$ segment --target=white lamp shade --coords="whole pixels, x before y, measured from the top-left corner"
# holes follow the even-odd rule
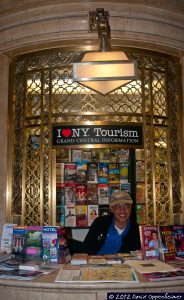
[[[85,53],[80,63],[73,63],[73,77],[74,81],[78,81],[83,85],[88,87],[95,91],[100,93],[104,95],[132,81],[133,80],[137,79],[137,65],[135,60],[129,60],[125,53],[120,51],[109,51],[107,52],[89,52]]]

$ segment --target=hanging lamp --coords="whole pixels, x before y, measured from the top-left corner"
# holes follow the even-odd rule
[[[121,51],[113,51],[109,42],[110,36],[110,28],[109,24],[108,19],[109,14],[102,8],[97,8],[95,12],[90,12],[90,15],[93,15],[93,20],[95,20],[98,33],[98,37],[100,40],[100,46],[98,51],[85,52],[80,62],[73,63],[73,80],[78,82],[83,85],[103,95],[110,93],[116,89],[131,82],[132,81],[137,79],[137,63],[134,59],[129,59],[126,53]]]

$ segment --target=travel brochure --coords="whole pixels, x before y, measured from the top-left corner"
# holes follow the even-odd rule
[[[102,149],[68,149],[68,155],[63,151],[63,159],[59,155],[59,151],[56,157],[56,219],[57,225],[68,227],[86,227],[91,226],[92,222],[95,218],[91,218],[90,205],[98,205],[98,209],[96,209],[96,216],[103,214],[103,207],[109,205],[109,200],[113,193],[118,190],[124,190],[130,193],[131,191],[131,187],[129,182],[129,150],[121,149],[113,149],[106,148]],[[79,214],[80,209],[76,207],[83,204],[83,211],[88,213]],[[104,214],[109,214],[109,209],[105,208]],[[67,162],[66,157],[71,158]],[[81,220],[81,215],[83,216],[83,220]]]
[[[170,263],[163,262],[158,259],[151,259],[143,260],[139,258],[137,254],[121,253],[106,255],[88,255],[84,253],[75,253],[66,263],[53,263],[51,259],[45,260],[41,259],[37,260],[29,260],[21,258],[12,258],[0,263],[0,278],[6,279],[29,280],[34,279],[42,275],[51,273],[58,270],[55,276],[55,282],[63,282],[68,283],[73,282],[86,282],[90,283],[105,282],[112,282],[135,283],[139,282],[136,271],[140,274],[145,281],[154,281],[177,280],[184,279],[184,260],[181,259],[170,261]]]
[[[11,259],[9,250],[5,253],[0,255],[1,260],[0,265],[0,278],[12,278],[20,280],[31,280],[45,274],[61,269],[56,275],[56,282],[73,282],[77,281],[84,282],[128,282],[137,283],[136,272],[140,273],[146,281],[152,281],[179,280],[184,279],[184,225],[169,225],[165,226],[149,225],[140,225],[141,247],[141,251],[135,251],[131,253],[119,253],[111,255],[95,255],[93,256],[82,253],[74,254],[72,258],[70,256],[64,263],[59,260],[59,256],[63,248],[59,247],[59,237],[58,232],[61,227],[55,226],[14,226],[14,224],[5,225],[2,240],[11,226],[12,227],[11,246]],[[68,205],[66,213],[70,227],[75,223],[79,226],[86,226],[92,223],[98,215],[104,214],[108,214],[108,205],[99,205],[94,204],[90,205],[77,205],[77,211],[75,205]],[[68,254],[68,249],[66,248]]]

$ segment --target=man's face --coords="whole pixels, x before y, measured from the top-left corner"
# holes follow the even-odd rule
[[[130,204],[116,204],[118,205],[114,205],[111,209],[114,215],[115,221],[116,221],[123,224],[123,223],[127,223],[131,213],[131,209],[132,205]]]

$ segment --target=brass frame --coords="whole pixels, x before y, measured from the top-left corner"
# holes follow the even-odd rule
[[[11,66],[11,76],[10,115],[10,136],[9,147],[10,151],[9,182],[9,191],[8,210],[9,220],[22,219],[21,224],[39,224],[43,225],[54,224],[54,180],[52,176],[54,171],[52,162],[54,158],[53,150],[51,146],[51,125],[55,123],[73,123],[75,120],[77,124],[87,122],[130,122],[134,121],[143,123],[144,133],[145,157],[145,173],[147,220],[148,224],[158,223],[163,224],[164,212],[168,222],[172,224],[174,215],[182,216],[181,185],[181,167],[179,127],[178,123],[179,109],[178,100],[180,96],[179,75],[179,61],[173,57],[156,53],[134,49],[127,49],[138,62],[141,94],[136,97],[130,84],[128,91],[131,91],[132,98],[129,98],[128,94],[122,90],[122,94],[117,94],[105,96],[90,94],[73,95],[69,94],[63,96],[52,93],[52,87],[51,83],[53,74],[62,66],[70,71],[72,61],[81,55],[77,50],[66,49],[54,49],[22,56],[15,58]],[[163,129],[163,132],[168,133],[167,142],[167,152],[162,147],[160,152],[166,157],[165,183],[168,191],[166,197],[160,200],[161,194],[157,200],[156,187],[156,153],[153,139],[158,128]],[[27,94],[26,89],[27,79],[35,74],[40,76],[42,84],[38,89],[41,93]],[[40,148],[32,151],[31,161],[27,160],[31,146],[27,143],[29,134],[38,132],[40,136]],[[49,89],[45,90],[45,81],[49,82]],[[162,86],[162,75],[165,79],[166,85]],[[29,184],[27,180],[34,177],[28,190]],[[157,80],[157,84],[153,85],[153,75]],[[162,212],[158,220],[159,208]],[[162,99],[164,103],[156,103]],[[39,171],[39,178],[35,174]],[[38,169],[33,168],[38,164]],[[30,192],[32,187],[35,192]],[[33,83],[35,77],[31,77]],[[173,193],[175,197],[171,198]]]

